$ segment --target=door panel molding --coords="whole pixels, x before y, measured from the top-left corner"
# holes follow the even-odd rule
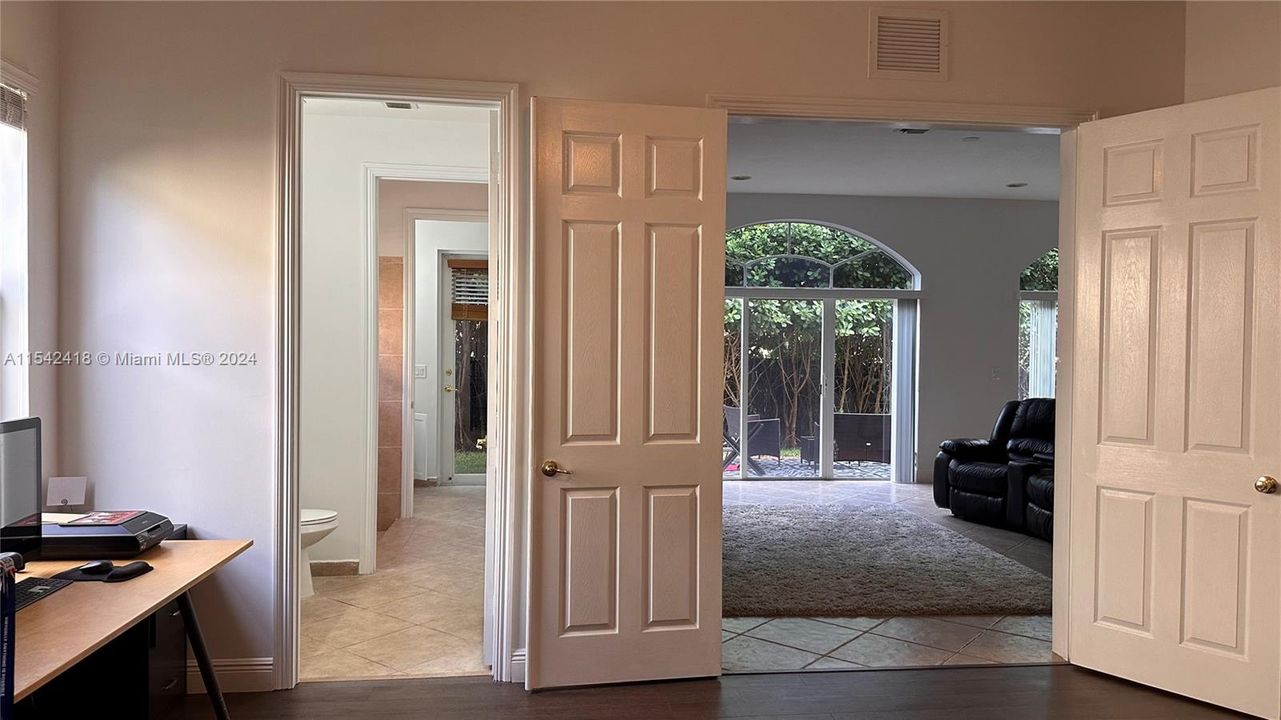
[[[1056,570],[1063,552],[1068,561],[1071,662],[1261,717],[1281,718],[1281,616],[1276,611],[1281,575],[1274,551],[1281,543],[1281,496],[1255,492],[1256,477],[1281,474],[1281,307],[1281,118],[1281,87],[1086,123],[1077,130],[1075,238],[1075,343],[1072,402],[1076,415],[1067,444],[1074,473],[1071,492],[1057,508],[1069,507],[1073,521],[1065,533],[1056,527]]]
[[[530,492],[531,541],[528,688],[720,675],[721,548],[720,436],[721,362],[707,362],[722,352],[726,115],[716,110],[539,99],[534,100],[534,256],[533,441],[541,459],[555,460],[568,474],[537,475]]]

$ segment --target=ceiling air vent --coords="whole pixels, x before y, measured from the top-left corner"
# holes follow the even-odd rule
[[[870,10],[869,77],[878,78],[946,80],[948,75],[948,43],[947,12],[938,10],[891,8],[874,8]]]

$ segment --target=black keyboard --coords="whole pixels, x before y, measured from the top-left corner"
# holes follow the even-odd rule
[[[73,583],[73,581],[64,579],[29,577],[16,583],[16,596],[15,611],[23,608]]]

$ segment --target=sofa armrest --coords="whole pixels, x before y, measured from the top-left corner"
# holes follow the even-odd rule
[[[1025,507],[1027,503],[1027,486],[1028,478],[1048,466],[1044,463],[1019,460],[1013,460],[1008,464],[1007,479],[1008,484],[1006,502],[1007,523],[1013,527],[1023,528],[1025,524]]]
[[[944,452],[940,452],[936,455],[933,477],[933,493],[936,506],[943,508],[950,508],[949,469],[951,456]]]
[[[941,451],[952,458],[965,462],[975,461],[988,462],[1005,462],[1007,458],[1004,448],[983,439],[953,439],[943,441],[939,446]]]
[[[1027,478],[1036,469],[1023,462],[1011,461],[1007,467],[1006,518],[1007,525],[1018,528],[1023,526],[1026,501],[1026,486]]]

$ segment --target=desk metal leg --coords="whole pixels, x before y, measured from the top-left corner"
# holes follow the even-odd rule
[[[176,598],[182,615],[188,639],[197,662],[206,691],[214,710],[215,717],[219,720],[230,720],[229,712],[223,696],[197,620],[195,612],[188,592],[184,592]]]

